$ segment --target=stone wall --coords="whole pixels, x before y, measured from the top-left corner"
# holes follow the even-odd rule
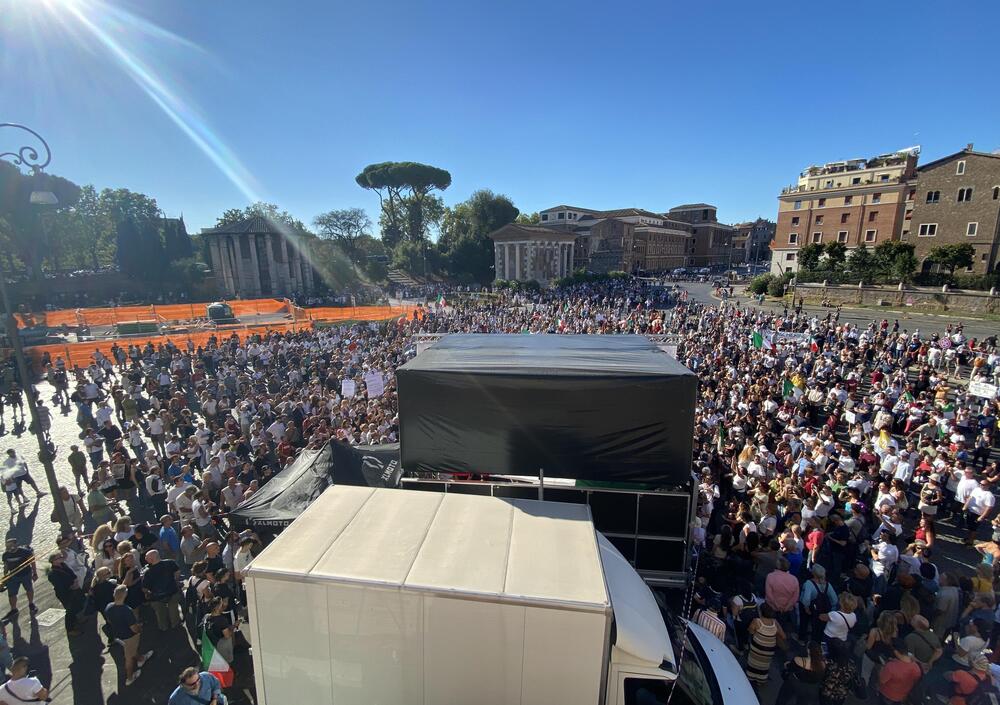
[[[961,312],[985,314],[1000,314],[1000,297],[996,293],[952,290],[944,292],[941,287],[927,288],[904,288],[846,285],[800,284],[794,290],[796,299],[803,298],[806,303],[817,304],[826,299],[836,305],[897,308],[928,312]]]

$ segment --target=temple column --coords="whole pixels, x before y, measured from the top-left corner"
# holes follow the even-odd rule
[[[253,296],[258,299],[262,293],[262,289],[261,278],[255,243],[255,235],[251,234],[245,235],[250,253],[250,262],[251,274],[250,278],[253,288]]]
[[[514,243],[515,269],[515,280],[521,280],[522,276],[521,253],[522,247],[522,243]]]

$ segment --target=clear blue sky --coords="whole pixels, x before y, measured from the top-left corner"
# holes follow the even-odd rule
[[[277,203],[305,221],[330,208],[362,206],[377,218],[377,199],[355,185],[354,176],[367,163],[388,160],[424,161],[450,170],[454,182],[443,197],[451,205],[481,187],[509,195],[523,212],[564,202],[598,208],[637,206],[659,211],[684,202],[707,201],[718,205],[720,219],[731,222],[776,214],[776,194],[807,164],[866,156],[920,143],[924,162],[973,143],[986,152],[1000,147],[1000,93],[997,89],[995,35],[1000,6],[986,1],[950,6],[939,3],[843,2],[825,6],[799,2],[467,2],[385,2],[222,0],[0,0],[0,121],[24,122],[45,135],[55,152],[50,170],[81,183],[130,188],[154,196],[169,215],[183,213],[191,231],[211,225],[222,210],[247,203],[249,193]],[[0,130],[0,148],[12,146]]]

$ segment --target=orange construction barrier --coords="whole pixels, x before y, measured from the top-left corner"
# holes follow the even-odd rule
[[[160,318],[169,321],[189,320],[206,317],[206,302],[198,303],[85,308],[75,309],[65,309],[35,314],[17,314],[19,328],[41,323],[53,327],[64,325],[75,327],[81,324],[90,326],[103,325],[113,325],[119,323],[156,320]],[[281,313],[289,313],[289,308],[287,302],[274,299],[252,299],[228,301],[236,316]]]
[[[95,351],[99,351],[108,358],[112,356],[111,349],[115,343],[126,348],[132,344],[144,347],[148,341],[155,346],[171,341],[180,348],[185,348],[189,340],[197,347],[206,345],[213,336],[220,340],[230,338],[234,333],[242,340],[253,335],[265,336],[273,332],[297,332],[311,329],[316,321],[382,321],[403,316],[410,317],[416,306],[362,306],[337,308],[329,307],[303,310],[310,320],[296,320],[256,326],[234,326],[202,331],[171,333],[160,335],[139,336],[75,343],[41,345],[26,348],[26,352],[32,360],[37,371],[42,356],[47,352],[53,360],[61,356],[70,368],[87,366],[93,361]],[[261,300],[267,302],[285,305],[272,300]]]

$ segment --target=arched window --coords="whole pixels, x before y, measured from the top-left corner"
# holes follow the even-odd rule
[[[993,200],[1000,200],[1000,186],[995,186],[992,191],[992,196]]]

